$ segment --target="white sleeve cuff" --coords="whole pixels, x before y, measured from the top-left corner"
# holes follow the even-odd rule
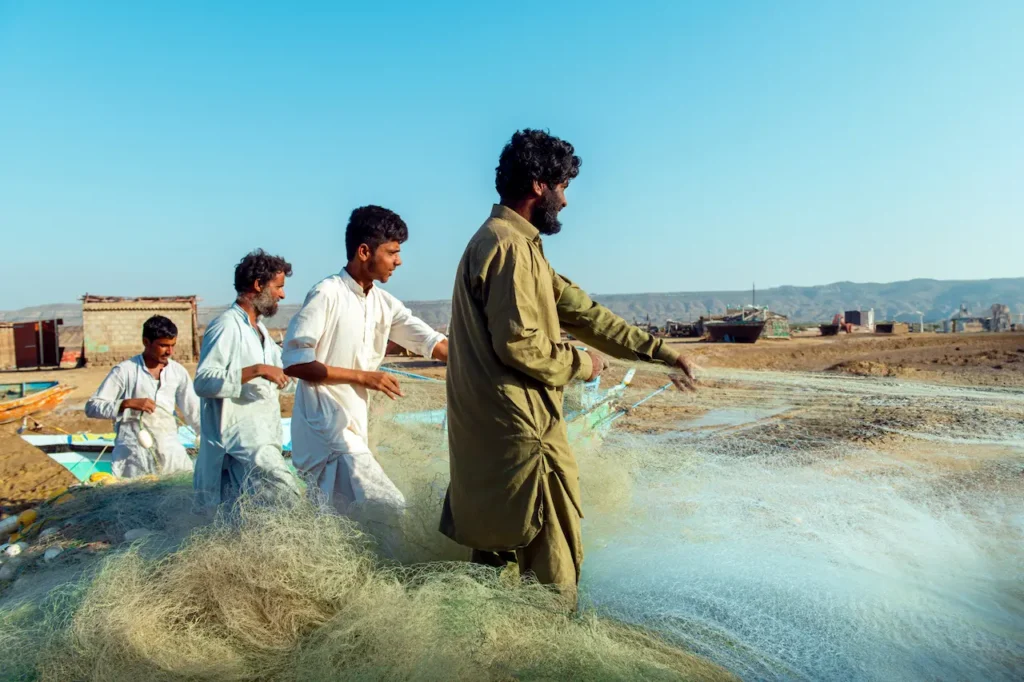
[[[316,361],[316,349],[311,347],[302,347],[298,348],[286,348],[282,354],[282,366],[286,368],[296,365],[304,364]]]

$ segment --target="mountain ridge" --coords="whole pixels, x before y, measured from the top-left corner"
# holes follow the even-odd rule
[[[965,303],[974,314],[985,315],[993,303],[1007,304],[1017,319],[1024,311],[1024,277],[977,280],[942,280],[921,278],[887,283],[858,283],[846,281],[810,286],[785,285],[756,291],[757,305],[765,305],[796,322],[826,321],[842,310],[875,308],[875,320],[893,320],[916,321],[920,310],[927,322],[947,319]],[[752,303],[752,291],[742,291],[714,291],[610,294],[590,294],[593,298],[629,321],[649,319],[660,326],[667,318],[681,321],[694,320],[702,315],[723,313],[727,307]],[[81,325],[81,303],[57,303],[0,312],[0,321],[8,322],[60,318],[68,325]],[[450,300],[406,301],[406,305],[429,324],[442,328],[449,321]],[[284,327],[299,308],[299,304],[282,304],[279,313],[268,321],[268,327]],[[200,324],[206,324],[230,304],[199,307]]]

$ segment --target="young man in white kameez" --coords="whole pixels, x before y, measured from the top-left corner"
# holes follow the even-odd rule
[[[86,404],[85,411],[89,418],[113,420],[117,435],[112,456],[112,473],[119,478],[131,478],[149,474],[159,475],[193,471],[192,462],[179,440],[175,412],[176,406],[186,423],[199,433],[200,429],[200,408],[191,377],[183,366],[171,359],[179,330],[170,319],[156,314],[144,323],[142,333],[144,352],[115,366]],[[140,434],[144,429],[152,439],[152,444],[140,442]]]
[[[280,349],[260,319],[276,314],[279,301],[285,298],[285,277],[291,275],[291,266],[283,259],[258,250],[244,257],[235,269],[235,288],[238,295],[234,304],[210,323],[204,334],[199,366],[195,378],[195,389],[202,402],[202,433],[194,477],[198,510],[212,510],[222,503],[232,504],[242,492],[269,502],[299,497],[298,483],[284,461],[279,396],[279,392],[291,382],[282,370]]]
[[[379,371],[389,339],[419,355],[447,362],[448,340],[410,312],[400,301],[373,283],[386,283],[401,262],[400,249],[409,236],[405,222],[394,212],[378,206],[364,206],[352,212],[346,231],[347,266],[338,274],[327,277],[312,288],[298,314],[292,318],[284,343],[283,360],[286,374],[299,380],[292,420],[292,462],[313,489],[318,489],[325,500],[343,515],[355,511],[354,506],[382,505],[386,508],[403,509],[406,500],[372,455],[368,441],[368,391],[381,391],[393,400],[403,395],[396,376]]]

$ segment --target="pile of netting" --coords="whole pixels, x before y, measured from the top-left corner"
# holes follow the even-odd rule
[[[285,510],[246,509],[240,518],[203,526],[181,541],[184,524],[145,520],[159,532],[131,550],[118,550],[94,573],[2,615],[0,649],[6,663],[16,653],[28,678],[63,679],[696,679],[725,674],[707,660],[744,679],[1020,680],[1024,648],[1024,392],[940,387],[884,379],[717,370],[706,374],[700,394],[660,391],[666,375],[642,370],[615,403],[602,438],[587,438],[576,446],[585,514],[581,615],[568,616],[541,587],[520,584],[511,567],[502,574],[466,564],[467,552],[436,531],[447,480],[447,440],[442,425],[406,417],[444,407],[444,384],[403,380],[404,400],[373,400],[370,445],[410,504],[406,514],[343,520],[301,505]],[[123,504],[110,520],[120,531],[136,523]],[[625,368],[617,365],[603,382],[606,388],[619,380]]]

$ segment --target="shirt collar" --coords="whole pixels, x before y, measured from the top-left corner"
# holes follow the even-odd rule
[[[368,291],[364,291],[363,287],[349,274],[346,268],[343,268],[339,274],[342,280],[352,292],[361,297],[366,297],[374,287],[373,283]]]
[[[240,315],[246,325],[255,330],[261,325],[261,318],[257,313],[257,321],[256,326],[252,325],[248,314],[237,302],[233,303],[231,308],[236,314]]]
[[[500,204],[496,204],[492,206],[491,217],[504,220],[510,223],[514,228],[518,232],[529,240],[538,241],[540,237],[540,232],[535,226],[515,211],[508,207]]]

